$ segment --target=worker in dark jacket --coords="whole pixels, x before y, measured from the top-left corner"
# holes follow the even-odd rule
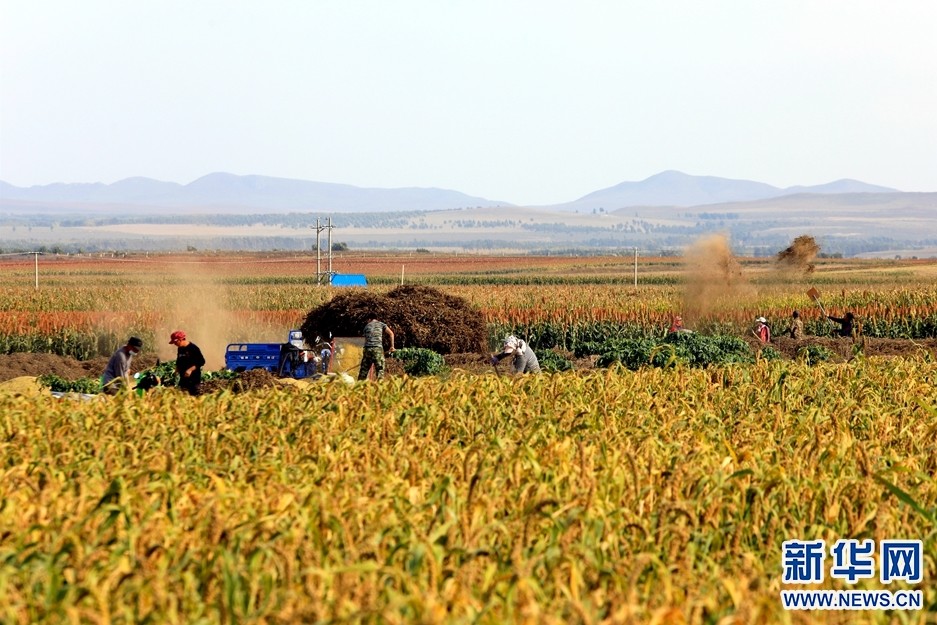
[[[205,360],[198,346],[188,340],[185,331],[177,330],[171,334],[169,343],[177,346],[176,370],[179,376],[179,387],[191,395],[195,396],[200,395],[201,369],[205,364]]]
[[[856,329],[855,326],[855,315],[851,312],[846,312],[843,318],[828,316],[829,320],[837,323],[841,326],[837,332],[840,337],[854,338]]]

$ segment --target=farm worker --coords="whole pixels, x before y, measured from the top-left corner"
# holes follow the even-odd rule
[[[762,343],[770,343],[770,330],[767,324],[767,319],[763,317],[756,318],[756,324],[753,333]]]
[[[333,345],[331,341],[324,339],[320,336],[316,336],[315,347],[317,349],[322,348],[319,352],[318,356],[315,357],[316,363],[321,363],[321,373],[325,374],[329,372],[333,353]],[[328,334],[330,340],[332,336],[330,331]]]
[[[855,338],[855,315],[851,312],[846,312],[843,318],[828,316],[828,319],[841,325],[837,333],[840,337]]]
[[[541,371],[537,357],[533,350],[526,342],[512,335],[505,338],[501,352],[497,354],[492,355],[490,361],[492,365],[496,365],[503,359],[511,356],[513,372],[517,374],[530,373],[541,373]]]
[[[143,343],[140,338],[132,336],[128,339],[127,344],[116,350],[109,360],[101,379],[102,384],[105,394],[114,395],[125,385],[129,388],[130,378],[129,372],[133,356],[141,351]]]
[[[672,323],[668,331],[672,333],[683,331],[684,329],[682,317],[676,314],[673,318]]]
[[[803,322],[800,318],[799,311],[795,310],[792,313],[792,321],[788,333],[791,339],[798,340],[803,339],[805,335]]]
[[[171,334],[169,343],[177,347],[176,370],[179,376],[179,387],[191,395],[196,396],[200,394],[201,367],[205,365],[205,360],[198,346],[188,340],[185,331],[177,330]]]
[[[389,353],[393,353],[395,349],[394,344],[394,334],[390,327],[384,323],[372,317],[364,327],[363,334],[365,341],[358,379],[367,380],[372,365],[374,366],[376,379],[380,380],[384,378],[385,358],[383,344],[383,335],[387,334],[390,342]]]
[[[669,330],[670,333],[692,333],[693,331],[685,328],[683,324],[682,316],[675,315]]]

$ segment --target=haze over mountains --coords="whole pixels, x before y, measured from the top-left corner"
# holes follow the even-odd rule
[[[937,249],[937,193],[907,193],[854,180],[840,180],[821,185],[778,188],[764,183],[666,171],[638,182],[624,182],[571,201],[544,206],[522,206],[437,188],[385,189],[269,177],[214,173],[185,185],[135,177],[111,184],[58,184],[21,188],[0,182],[0,250],[160,250],[177,249],[258,250],[308,250],[316,241],[309,236],[321,217],[329,217],[340,239],[357,249],[411,248],[459,249],[564,250],[640,248],[651,253],[671,254],[704,235],[726,235],[734,249],[746,255],[772,255],[805,232],[816,237],[824,252],[845,254],[923,255]]]
[[[0,181],[0,209],[8,212],[74,210],[97,212],[140,210],[159,208],[180,212],[218,212],[251,213],[306,211],[347,212],[423,211],[514,205],[508,202],[472,196],[458,191],[434,188],[363,188],[349,185],[252,175],[242,176],[225,173],[213,173],[185,185],[140,177],[129,178],[111,184],[95,183],[70,184],[60,183],[22,188]],[[666,171],[641,181],[626,182],[590,193],[578,199],[543,207],[563,211],[608,211],[635,206],[692,206],[761,200],[796,194],[902,193],[898,190],[846,179],[821,185],[780,188],[754,181],[690,175],[675,171]]]

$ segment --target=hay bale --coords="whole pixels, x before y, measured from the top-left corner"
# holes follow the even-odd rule
[[[335,336],[361,336],[365,324],[374,317],[388,324],[395,333],[395,347],[422,347],[444,354],[486,351],[487,333],[482,315],[463,298],[447,294],[432,287],[413,285],[396,287],[385,296],[365,291],[355,291],[339,294],[328,302],[309,312],[301,328],[305,337],[326,336],[330,332]]]

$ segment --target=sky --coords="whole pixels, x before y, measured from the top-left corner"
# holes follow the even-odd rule
[[[55,183],[112,183],[135,175],[185,184],[212,172],[251,174],[384,188],[437,187],[520,205],[543,205],[570,201],[621,182],[641,180],[665,170],[763,182],[780,187],[820,184],[845,178],[912,191],[937,191],[937,3],[930,0],[706,0],[584,0],[580,2],[545,0],[328,0],[145,0],[131,3],[112,0],[0,0],[0,180],[22,187]]]

